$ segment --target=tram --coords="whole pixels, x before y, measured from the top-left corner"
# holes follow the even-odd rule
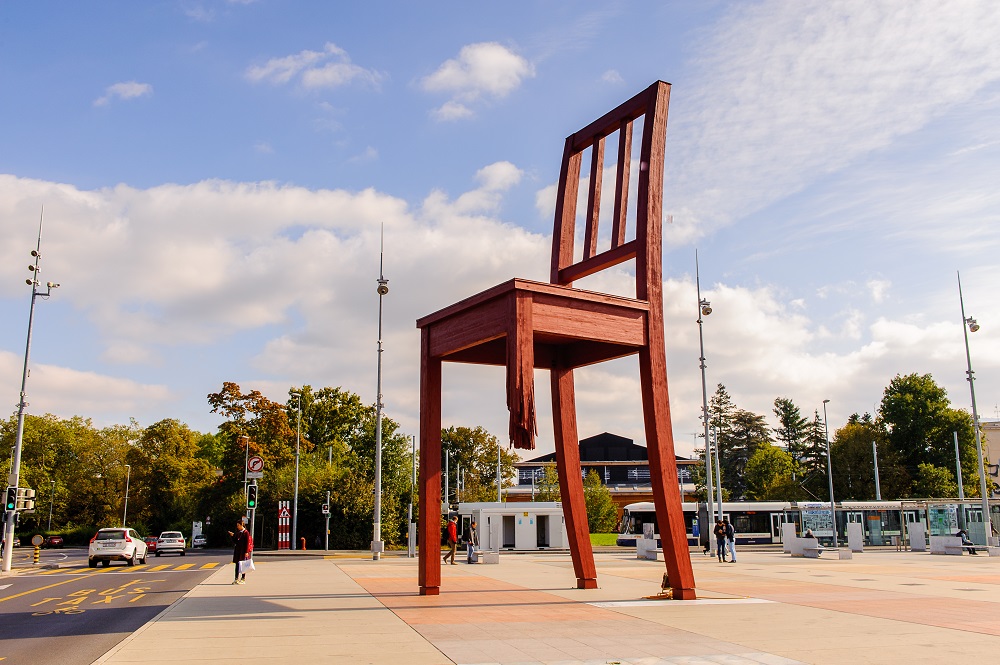
[[[781,543],[782,523],[795,523],[798,531],[808,527],[821,539],[832,538],[829,515],[829,504],[821,502],[723,502],[721,514],[733,524],[738,545]],[[846,523],[856,522],[863,524],[865,543],[871,545],[889,545],[893,538],[902,536],[902,522],[927,522],[928,508],[925,502],[908,502],[905,506],[899,501],[843,501],[836,505],[838,539],[846,538]],[[643,537],[645,525],[650,524],[655,538],[659,538],[653,502],[638,502],[624,507],[617,544],[623,546],[634,546],[636,537]],[[688,543],[691,547],[699,544],[707,529],[712,529],[716,515],[709,516],[705,503],[684,502],[682,506]],[[969,527],[975,526],[976,518],[972,513],[973,506],[967,510]],[[820,527],[820,522],[826,525],[826,534]],[[946,533],[950,527],[942,527],[941,533]]]

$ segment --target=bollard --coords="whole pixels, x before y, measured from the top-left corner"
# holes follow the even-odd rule
[[[40,555],[40,547],[36,545],[34,548],[33,557],[33,565],[37,565],[39,563]]]

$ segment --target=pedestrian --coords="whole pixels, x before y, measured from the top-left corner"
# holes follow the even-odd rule
[[[722,519],[718,519],[713,532],[716,539],[716,544],[717,554],[719,562],[723,562],[726,561],[726,551],[725,547],[726,539],[726,528]]]
[[[467,547],[467,563],[470,564],[476,563],[476,557],[475,553],[479,543],[478,531],[476,522],[472,521],[464,534]]]
[[[447,526],[447,543],[449,547],[449,551],[444,557],[444,562],[448,564],[449,556],[451,565],[457,565],[455,559],[458,539],[457,530],[457,516],[453,515],[449,520]]]
[[[736,563],[735,541],[735,531],[733,525],[730,523],[728,518],[724,518],[725,532],[725,540],[731,556],[729,561],[732,563]]]
[[[235,565],[235,574],[233,584],[245,584],[245,578],[246,568],[241,570],[242,561],[250,560],[252,553],[252,540],[249,532],[245,527],[242,520],[238,520],[236,524],[236,532],[228,531],[234,542],[233,561]]]

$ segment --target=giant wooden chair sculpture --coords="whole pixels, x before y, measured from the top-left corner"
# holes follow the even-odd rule
[[[420,424],[420,518],[419,593],[434,596],[440,591],[441,443],[441,373],[443,361],[506,366],[511,442],[515,448],[534,448],[535,424],[533,368],[550,369],[556,455],[566,526],[578,588],[597,588],[596,574],[584,501],[576,423],[573,368],[638,353],[645,429],[652,487],[666,566],[675,599],[695,598],[694,582],[678,488],[668,400],[662,305],[662,187],[669,84],[658,82],[566,140],[556,202],[550,285],[516,278],[416,321],[421,331]],[[610,250],[598,252],[598,230],[605,138],[619,132],[617,170]],[[634,258],[636,262],[636,299],[572,289],[573,281]],[[635,240],[625,241],[633,122],[643,115]],[[592,149],[589,193],[582,260],[574,263],[575,222],[582,153]]]

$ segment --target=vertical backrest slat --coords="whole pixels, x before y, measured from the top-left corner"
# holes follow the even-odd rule
[[[583,259],[588,259],[594,256],[597,252],[598,233],[603,175],[604,151],[605,139],[601,136],[592,147],[592,153],[585,234]]]
[[[641,300],[651,300],[659,297],[663,286],[659,282],[662,271],[662,198],[667,114],[670,85],[659,81],[586,127],[566,139],[556,201],[551,272],[551,283],[570,286],[574,281],[632,259],[636,260],[636,297]],[[599,252],[597,247],[605,138],[619,132],[619,142],[614,209],[610,248]],[[576,210],[582,155],[588,148],[592,149],[590,183],[582,259],[574,263],[574,244],[576,228]],[[637,198],[635,205],[636,232],[634,241],[625,242],[628,207],[633,124],[637,118],[644,118],[640,149]]]
[[[633,124],[631,120],[622,121],[619,131],[619,139],[616,180],[615,198],[611,245],[612,249],[624,244],[626,233],[626,221],[628,206],[628,190],[630,178],[632,132]]]

